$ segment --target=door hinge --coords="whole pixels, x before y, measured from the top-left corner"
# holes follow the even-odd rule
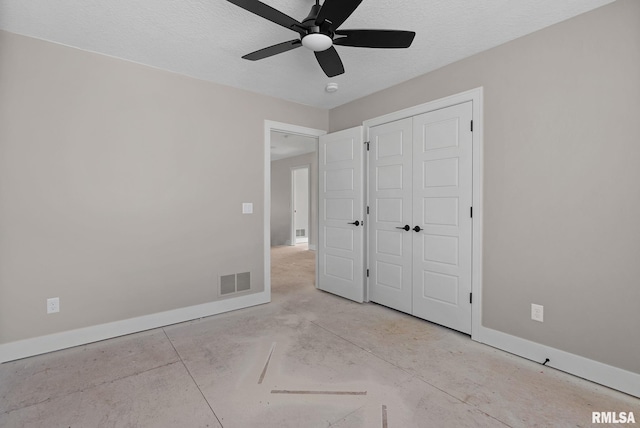
[[[469,303],[472,304],[472,293],[470,293],[469,296]]]
[[[473,207],[470,207],[470,217],[473,218]]]
[[[366,146],[366,150],[369,151],[370,149],[370,142],[366,142],[364,143]]]
[[[471,120],[470,125],[470,131],[473,132],[473,120]]]
[[[369,269],[367,269],[366,272],[366,276],[369,277]]]
[[[367,215],[371,213],[370,212],[369,206],[367,206],[366,211]]]

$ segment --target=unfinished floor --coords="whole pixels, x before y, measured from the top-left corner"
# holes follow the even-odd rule
[[[276,248],[272,250],[273,303],[0,365],[0,427],[403,427],[562,427],[590,427],[592,411],[634,412],[640,416],[640,400],[635,398],[471,341],[469,337],[375,304],[357,304],[314,289],[314,254],[301,246]]]

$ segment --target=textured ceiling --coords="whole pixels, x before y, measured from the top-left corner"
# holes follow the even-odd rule
[[[316,137],[312,137],[272,131],[270,137],[271,148],[270,152],[271,156],[271,161],[279,160],[314,152],[316,151],[318,139]]]
[[[371,28],[409,30],[418,33],[411,48],[395,50],[337,47],[345,67],[345,74],[329,79],[324,75],[311,51],[301,48],[256,62],[241,59],[242,55],[267,46],[296,38],[295,33],[250,13],[224,0],[0,0],[0,29],[125,59],[190,76],[323,108],[332,108],[409,79],[608,3],[612,0],[365,0],[340,29]],[[314,0],[263,0],[269,5],[299,20],[307,16]],[[341,90],[331,95],[323,89],[329,81],[338,83]]]

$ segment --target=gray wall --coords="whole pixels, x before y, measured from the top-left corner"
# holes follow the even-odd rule
[[[218,275],[251,271],[254,292],[263,290],[264,119],[319,129],[328,128],[328,111],[234,89],[10,33],[0,33],[0,344],[9,342],[174,309],[217,300]],[[47,297],[61,297],[61,313],[47,317],[44,304]],[[241,215],[242,202],[254,202],[254,215]]]
[[[298,166],[311,165],[310,171],[311,189],[310,197],[311,199],[311,221],[309,241],[309,245],[315,246],[317,242],[317,191],[318,187],[317,176],[317,153],[311,153],[271,162],[271,246],[288,245],[290,240],[291,228],[291,168]]]
[[[483,325],[514,335],[640,374],[640,220],[640,56],[640,1],[620,0],[609,5],[330,111],[330,130],[335,131],[355,126],[368,119],[480,86],[484,86],[484,230]],[[530,321],[530,303],[545,305],[545,323]]]

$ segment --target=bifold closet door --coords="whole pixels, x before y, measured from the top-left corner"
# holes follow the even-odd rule
[[[369,296],[370,300],[404,312],[411,313],[412,307],[412,274],[411,270],[412,234],[412,166],[411,157],[413,140],[412,135],[412,119],[408,118],[370,128],[369,175],[370,204],[369,225],[369,251],[370,261]]]
[[[413,235],[413,314],[465,333],[471,333],[471,302],[472,219],[470,213],[472,202],[472,133],[471,129],[472,111],[471,102],[461,104],[413,117],[413,221],[421,230]]]

